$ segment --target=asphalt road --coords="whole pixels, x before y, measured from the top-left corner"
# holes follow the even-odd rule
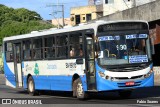
[[[111,106],[125,107],[123,106],[131,107],[136,106],[143,107],[156,106],[158,107],[160,104],[160,86],[156,86],[148,88],[143,88],[135,90],[134,90],[132,95],[131,98],[127,99],[123,99],[119,97],[118,93],[114,92],[108,92],[97,94],[91,94],[89,99],[83,101],[72,97],[72,94],[69,92],[58,92],[52,91],[48,92],[44,91],[40,93],[42,94],[38,96],[32,96],[28,94],[26,90],[22,89],[14,89],[7,86],[5,84],[3,79],[0,79],[0,98],[19,98],[28,99],[32,98],[37,99],[45,98],[45,101],[49,102],[47,103],[60,104],[65,104],[65,105],[62,106],[68,107],[75,106],[75,105],[72,104],[80,104],[76,106],[82,106],[80,105],[83,104],[87,104],[86,106],[91,107],[95,106],[97,107],[97,104],[106,104],[100,106],[106,106],[113,107]],[[143,101],[141,100],[145,101],[149,100],[152,101],[159,100],[159,104],[137,104],[137,101]],[[71,105],[67,106],[66,104],[71,104],[73,105]],[[89,104],[93,104],[91,105],[87,105]],[[2,106],[4,106],[3,104]]]

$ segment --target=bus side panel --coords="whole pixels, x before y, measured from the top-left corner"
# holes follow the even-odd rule
[[[23,69],[24,78],[23,76],[24,84],[23,88],[27,88],[27,78],[28,74],[32,75],[33,78],[35,83],[35,89],[42,90],[51,90],[68,91],[72,91],[72,78],[74,74],[78,74],[80,76],[83,86],[86,92],[87,88],[86,81],[86,78],[84,72],[85,65],[77,65],[75,62],[77,61],[74,59],[70,59],[72,60],[55,60],[37,61],[26,61],[21,64],[24,65],[22,69]]]
[[[81,82],[82,80],[83,90],[85,91],[89,90],[87,88],[87,79],[86,75],[82,75],[81,77],[80,75]]]
[[[32,76],[34,81],[35,87],[35,89],[42,90],[50,90],[50,78],[48,73],[47,75],[47,70],[46,72],[45,67],[43,61],[23,61],[22,63],[23,67],[22,65],[23,76],[24,74],[23,79],[23,87],[26,88],[27,88],[27,76],[30,75]]]
[[[6,60],[4,57],[4,70],[6,81],[6,85],[11,87],[16,88],[16,83],[14,69],[14,62],[6,62]]]
[[[50,76],[51,84],[51,90],[55,90],[68,91],[72,91],[72,76],[70,75],[59,75],[57,76]]]
[[[51,83],[49,78],[51,77],[45,75],[45,76],[38,75],[40,76],[38,76],[34,75],[33,77],[35,84],[35,89],[42,90],[50,90],[50,83]]]
[[[27,88],[27,76],[23,76],[23,88]]]

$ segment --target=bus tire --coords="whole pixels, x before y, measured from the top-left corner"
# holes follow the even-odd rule
[[[27,86],[27,90],[30,95],[35,96],[37,92],[36,93],[34,81],[31,75],[28,79]]]
[[[75,80],[76,88],[76,92],[75,90],[77,98],[80,99],[84,99],[88,98],[88,96],[87,92],[84,91],[82,83],[80,78],[79,78]]]
[[[73,89],[72,87],[73,91],[73,97],[77,98],[76,97],[76,89],[77,83],[76,82],[78,81],[74,80],[73,83],[73,87],[72,85]]]
[[[128,91],[119,91],[119,93],[120,97],[125,98],[125,99],[130,97],[132,93],[132,91],[130,90],[126,90]]]

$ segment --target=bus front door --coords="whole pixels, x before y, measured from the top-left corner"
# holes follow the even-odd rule
[[[16,86],[17,88],[21,88],[22,86],[22,74],[21,61],[21,43],[16,43],[13,45],[14,51],[14,69],[16,82]]]
[[[85,50],[86,54],[85,52],[86,56],[85,54],[86,64],[86,68],[87,80],[88,90],[92,90],[90,91],[95,90],[96,90],[96,82],[95,67],[95,62],[94,58],[95,60],[94,55],[94,43],[93,34],[86,34],[86,36],[85,41],[86,39],[85,46],[86,44],[85,48],[86,46],[86,52]]]

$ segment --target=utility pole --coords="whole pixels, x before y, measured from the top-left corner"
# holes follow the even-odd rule
[[[133,0],[133,7],[136,7],[136,0]]]
[[[64,5],[63,4],[59,4],[59,2],[56,3],[58,4],[51,4],[46,6],[49,7],[54,7],[52,8],[57,7],[57,10],[55,12],[54,9],[51,15],[55,16],[54,15],[54,13],[58,13],[61,12],[62,14],[61,13],[62,17],[62,27],[64,27]],[[56,18],[57,22],[58,22],[58,28],[60,28],[59,21],[60,20],[57,20],[59,18]],[[60,6],[61,10],[58,10]]]
[[[64,5],[62,5],[62,22],[63,20],[62,24],[63,28],[65,26],[64,17]]]

